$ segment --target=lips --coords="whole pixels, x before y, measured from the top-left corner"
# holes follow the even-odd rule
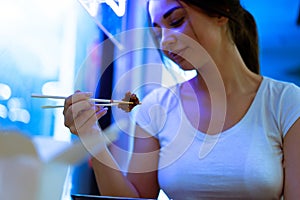
[[[167,52],[168,57],[172,59],[174,61],[178,63],[182,62],[182,61],[186,59],[183,57],[183,55],[186,49],[185,48],[183,49],[172,51]]]

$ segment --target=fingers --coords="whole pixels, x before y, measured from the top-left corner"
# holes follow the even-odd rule
[[[104,108],[100,106],[98,106],[87,100],[91,97],[91,93],[87,93],[78,91],[76,93],[66,98],[65,103],[63,114],[64,114],[64,122],[65,126],[69,128],[72,133],[77,135],[81,132],[84,132],[84,129],[86,130],[85,132],[89,131],[89,126],[93,126],[99,119],[107,113],[107,108]]]
[[[96,106],[98,107],[97,111],[98,110],[96,113],[97,119],[99,119],[107,113],[108,108],[106,107]]]
[[[86,111],[92,109],[93,105],[89,101],[85,100],[82,101],[74,103],[67,107],[65,105],[65,110],[64,114],[65,118],[65,126],[69,127],[77,117]]]
[[[89,110],[84,113],[78,117],[78,122],[84,122],[82,123],[75,124],[75,128],[74,126],[75,131],[77,131],[77,135],[81,136],[82,137],[93,134],[95,130],[98,134],[98,132],[100,129],[98,125],[98,120],[107,113],[107,108],[106,108],[95,106],[94,109],[96,110]]]
[[[83,135],[91,134],[91,128],[96,124],[97,124],[98,119],[95,114],[95,111],[93,110],[89,110],[82,113],[82,114],[77,117],[77,119],[73,121],[73,122],[70,126],[70,130],[74,133],[78,135],[85,136]]]
[[[63,114],[65,114],[70,106],[75,103],[80,102],[78,101],[88,100],[92,95],[92,93],[88,92],[82,92],[78,90],[74,93],[74,94],[70,96],[65,99],[64,108]]]

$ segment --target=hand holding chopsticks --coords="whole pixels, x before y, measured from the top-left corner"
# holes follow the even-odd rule
[[[98,103],[100,103],[95,105],[104,106],[118,106],[120,104],[129,104],[127,105],[133,104],[133,102],[127,101],[116,100],[100,99],[91,98],[88,100]],[[66,99],[67,97],[62,96],[46,95],[36,94],[32,94],[31,97],[36,98],[40,98],[57,99]],[[58,108],[65,107],[62,105],[56,105],[52,106],[51,105],[47,106],[43,106],[41,107],[45,109],[54,108]]]

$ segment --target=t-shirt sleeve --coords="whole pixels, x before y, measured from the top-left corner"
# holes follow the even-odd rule
[[[300,88],[293,84],[291,84],[283,90],[281,96],[279,103],[280,109],[279,121],[283,135],[284,136],[286,135],[290,128],[296,121],[300,116]]]
[[[167,112],[163,105],[161,105],[157,95],[157,94],[156,90],[147,95],[143,100],[142,104],[137,112],[137,113],[135,117],[136,124],[138,125],[150,134],[155,137],[157,137],[158,132],[162,129],[164,125],[166,120]]]

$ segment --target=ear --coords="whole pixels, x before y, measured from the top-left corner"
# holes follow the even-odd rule
[[[218,15],[217,20],[218,25],[224,25],[228,23],[228,18],[223,16],[219,16]]]

